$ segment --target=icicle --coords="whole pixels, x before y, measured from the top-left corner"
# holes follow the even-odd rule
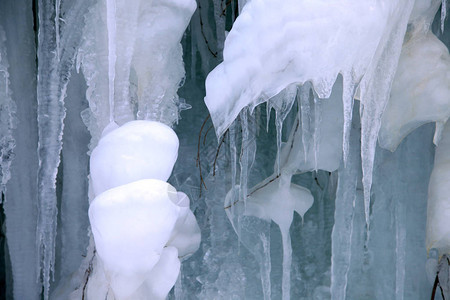
[[[242,132],[241,154],[240,157],[240,183],[239,181],[240,188],[239,199],[243,199],[245,204],[248,195],[247,188],[248,178],[249,164],[249,152],[248,150],[249,134],[247,109],[244,109],[240,114],[240,120]]]
[[[356,85],[352,78],[350,80],[351,75],[345,74],[343,77],[343,92],[342,96],[343,108],[344,121],[343,134],[343,157],[344,165],[346,165],[347,160],[349,152],[349,142],[350,134],[352,119],[353,106],[355,90]]]
[[[361,121],[361,153],[363,176],[363,183],[365,210],[366,225],[368,230],[370,223],[370,193],[372,182],[372,174],[377,140],[380,127],[382,114],[389,98],[392,81],[395,74],[408,21],[414,2],[411,0],[402,0],[394,8],[395,14],[401,17],[390,20],[385,31],[384,38],[380,43],[376,55],[378,59],[374,59],[368,71],[361,82],[361,105],[360,109]]]
[[[15,140],[12,131],[16,125],[15,112],[16,114],[16,106],[11,97],[11,93],[9,89],[10,82],[9,81],[9,74],[8,70],[9,66],[7,59],[5,40],[6,41],[5,33],[0,25],[0,164],[1,174],[0,191],[5,193],[7,183],[11,177],[10,168],[14,156]]]
[[[114,101],[115,95],[114,91],[115,77],[116,53],[116,0],[107,0],[106,3],[107,18],[108,46],[108,71],[109,101],[109,121],[114,123]]]
[[[289,227],[283,228],[280,226],[281,235],[282,239],[283,254],[282,273],[282,300],[290,300],[290,290],[291,284],[290,282],[291,278],[290,274],[291,270],[292,256],[292,250],[291,239],[289,231]]]
[[[65,14],[66,18],[65,26],[61,34],[60,45],[63,50],[59,59],[56,52],[56,27],[54,23],[55,7],[47,1],[42,0],[38,2],[39,22],[38,47],[38,68],[37,97],[38,105],[37,112],[39,141],[38,146],[38,219],[36,244],[37,242],[38,272],[41,273],[41,267],[44,287],[44,299],[48,299],[50,286],[50,275],[54,271],[57,212],[56,199],[56,179],[62,146],[63,123],[65,116],[64,99],[67,85],[74,63],[76,52],[81,35],[81,31],[75,20],[79,20],[90,6],[90,0],[75,2]]]
[[[263,287],[264,300],[270,300],[271,298],[271,285],[270,278],[271,266],[270,243],[270,235],[268,239],[266,235],[261,234],[260,237],[263,247],[263,259],[262,266],[260,269],[261,275],[262,289]],[[269,229],[270,231],[270,226]]]
[[[337,300],[346,299],[346,292],[348,281],[348,273],[350,268],[351,252],[351,245],[353,233],[353,225],[356,196],[356,192],[358,176],[358,169],[360,168],[359,137],[359,133],[355,130],[350,133],[348,161],[346,167],[341,167],[338,172],[338,185],[336,194],[334,220],[335,220],[331,236],[332,242],[331,287],[331,300]]]
[[[318,170],[318,161],[319,145],[321,137],[320,129],[320,125],[322,121],[321,112],[321,103],[317,96],[314,96],[314,133],[313,137],[314,145],[314,170]]]
[[[61,202],[60,212],[61,216],[61,234],[61,250],[60,273],[61,277],[68,276],[79,268],[82,259],[89,241],[88,234],[89,221],[86,212],[87,212],[89,203],[87,198],[88,184],[87,178],[88,174],[87,168],[88,164],[87,148],[90,138],[90,136],[80,117],[80,112],[86,107],[85,96],[86,86],[82,74],[77,74],[73,70],[71,80],[68,85],[66,105],[67,111],[67,115],[64,121],[65,124],[64,129],[63,142],[64,146],[62,150],[63,178]]]
[[[14,299],[39,300],[42,288],[37,273],[38,268],[36,252],[37,196],[37,169],[38,165],[37,150],[36,81],[36,70],[35,33],[33,29],[33,19],[32,2],[25,0],[0,1],[0,21],[4,30],[7,43],[5,46],[0,36],[0,64],[4,69],[5,49],[7,53],[7,59],[10,66],[8,74],[9,83],[8,90],[16,104],[16,127],[13,131],[13,136],[15,140],[14,157],[10,167],[11,177],[6,186],[3,207],[6,217],[3,224],[8,246],[5,255],[9,256],[8,260],[9,278],[6,285],[6,297],[10,296]],[[4,72],[0,71],[0,94],[2,99],[5,86]],[[8,121],[2,112],[0,123]]]
[[[54,23],[55,21],[56,43],[56,52],[58,60],[59,61],[61,55],[60,42],[60,14],[61,0],[56,0],[55,3],[55,18]]]
[[[232,188],[234,188],[236,184],[237,164],[237,159],[236,138],[236,131],[235,126],[236,128],[236,122],[235,122],[230,126],[229,131],[229,139],[230,143],[229,145],[231,160],[231,178]]]
[[[276,112],[276,131],[277,147],[276,166],[276,171],[275,169],[276,174],[280,174],[280,158],[281,153],[282,133],[282,127],[283,123],[282,122],[278,116],[278,112]]]
[[[446,16],[447,10],[447,0],[442,0],[441,13],[441,32],[444,33],[444,29]]]
[[[395,222],[396,250],[395,249],[396,258],[396,263],[395,290],[396,300],[403,300],[404,298],[405,277],[406,267],[406,228],[407,224],[406,219],[406,213],[403,201],[398,201],[401,199],[396,199],[395,204],[395,216],[394,214]]]
[[[311,115],[310,108],[310,93],[311,87],[309,81],[302,86],[299,99],[300,103],[301,118],[302,136],[302,141],[304,153],[304,158],[306,164],[309,152],[309,147],[311,139],[310,120]]]

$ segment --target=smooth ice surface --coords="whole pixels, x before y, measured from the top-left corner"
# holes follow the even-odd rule
[[[177,92],[185,72],[182,57],[182,49],[180,42],[184,32],[189,23],[190,19],[196,8],[196,2],[192,0],[155,0],[153,1],[141,1],[138,19],[138,28],[136,34],[136,48],[132,63],[136,72],[137,80],[138,111],[137,113],[138,119],[146,119],[158,121],[170,125],[178,121],[178,116],[180,105]]]
[[[425,25],[419,24],[407,36],[403,46],[398,66],[392,87],[390,99],[383,115],[379,136],[380,145],[384,148],[394,151],[405,136],[423,124],[430,122],[438,122],[444,124],[450,116],[450,100],[449,96],[450,90],[450,56],[447,48]]]
[[[426,245],[428,250],[435,248],[438,250],[440,255],[450,253],[450,166],[450,122],[447,122],[443,131],[441,139],[436,151],[434,166],[430,179],[428,197],[427,220],[427,226]]]
[[[389,13],[392,7],[391,1],[283,1],[265,0],[250,2],[246,4],[227,37],[224,50],[224,61],[209,74],[206,83],[206,93],[205,102],[210,112],[218,136],[222,135],[243,108],[248,105],[252,107],[271,98],[292,83],[304,84],[307,80],[312,82],[317,93],[321,98],[328,97],[338,72],[358,82],[371,62],[384,31]],[[272,18],[266,18],[269,13]]]
[[[158,122],[148,121],[131,121],[105,135],[99,142],[98,146],[92,151],[90,163],[90,170],[95,194],[97,195],[111,188],[142,179],[157,179],[166,181],[169,177],[178,155],[178,149],[179,141],[174,131],[168,126]]]
[[[180,207],[180,211],[179,216],[172,232],[170,239],[167,244],[168,246],[172,246],[178,249],[178,256],[183,259],[187,258],[195,252],[198,248],[200,244],[201,238],[200,229],[197,223],[196,219],[189,206],[190,202],[188,196],[182,192],[178,192],[177,195],[178,196],[177,201],[175,204]]]
[[[343,110],[341,96],[342,98],[342,81],[338,80],[335,84],[329,99],[318,99],[314,104],[310,98],[309,89],[306,95],[301,93],[299,101],[308,105],[300,105],[300,110],[294,123],[288,140],[283,146],[281,152],[280,164],[282,169],[293,174],[299,171],[320,170],[334,171],[338,168],[341,160],[342,154]],[[320,121],[311,116],[317,116],[310,111],[317,110],[320,115]],[[310,130],[303,130],[308,127]]]
[[[144,285],[139,292],[141,296],[139,298],[135,297],[131,299],[139,299],[146,300],[144,299],[164,300],[172,288],[174,286],[179,274],[181,264],[178,258],[179,254],[177,248],[169,246],[163,249],[160,259],[148,275]]]
[[[177,198],[176,190],[166,182],[152,179],[146,179],[111,189],[97,196],[91,204],[89,210],[89,217],[96,245],[97,252],[103,263],[112,288],[119,299],[129,296],[143,283],[146,274],[153,268],[160,258],[163,249],[169,239],[178,217],[180,208],[173,203]]]

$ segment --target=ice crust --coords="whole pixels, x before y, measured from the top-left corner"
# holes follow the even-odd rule
[[[92,151],[90,163],[91,176],[93,180],[93,185],[94,193],[97,195],[109,189],[141,179],[157,179],[165,181],[169,178],[178,155],[178,151],[179,141],[174,131],[168,126],[158,122],[137,120],[129,122],[119,128],[108,133],[100,140],[98,146]]]

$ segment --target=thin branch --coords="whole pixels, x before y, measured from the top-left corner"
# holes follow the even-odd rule
[[[232,0],[228,0],[226,3],[225,7],[222,12],[220,16],[225,16],[226,11],[228,7],[229,7],[232,2]]]
[[[207,47],[210,53],[216,58],[218,53],[217,52],[213,52],[211,48],[204,32],[203,21],[201,11],[201,7],[200,3],[198,3],[199,15],[201,29],[201,33],[205,41]]]
[[[214,126],[215,125],[211,125],[207,130],[204,136],[203,141],[203,145],[205,146],[207,136],[209,132]]]
[[[221,140],[218,146],[215,157],[213,165],[213,176],[215,176],[216,164],[221,147],[224,142],[226,136],[229,130],[227,130],[223,135]]]
[[[208,115],[205,119],[201,127],[198,138],[198,150],[197,154],[196,165],[199,169],[200,179],[200,192],[199,197],[201,197],[202,193],[202,185],[207,189],[206,185],[203,179],[201,167],[200,152],[200,148],[202,132],[204,127],[206,123],[209,119],[210,118],[210,114],[208,114]]]

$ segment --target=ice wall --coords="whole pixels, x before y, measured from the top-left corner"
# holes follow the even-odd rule
[[[87,206],[95,197],[92,186],[88,193],[88,153],[92,153],[106,127],[108,132],[134,119],[150,119],[172,125],[181,142],[177,162],[167,184],[187,194],[192,212],[184,221],[192,224],[195,214],[202,236],[200,249],[187,258],[180,251],[191,239],[175,239],[186,233],[181,226],[170,236],[150,274],[128,282],[132,287],[143,282],[139,293],[157,293],[163,299],[174,283],[168,299],[427,299],[430,295],[435,274],[439,257],[433,249],[427,262],[426,244],[439,230],[426,230],[427,197],[431,206],[428,229],[443,220],[446,184],[437,175],[445,162],[445,122],[448,115],[448,37],[445,1],[208,1],[77,1],[31,2],[6,0],[0,2],[0,26],[5,33],[0,43],[0,72],[1,140],[15,141],[2,146],[2,180],[11,177],[2,188],[8,254],[5,258],[7,299],[38,299],[50,292],[51,299],[113,298],[104,263],[88,230]],[[106,200],[139,198],[134,189],[124,189],[103,199],[101,207],[114,211],[114,231],[122,230],[121,223],[133,224],[134,219],[122,217],[128,206],[118,209]],[[164,202],[170,209],[187,211],[183,193],[177,206]],[[124,150],[125,142],[105,145],[106,149]],[[143,239],[133,240],[134,231],[127,232],[132,243],[146,243]],[[220,140],[212,133],[223,123]],[[231,189],[237,191],[232,200],[224,203]],[[377,136],[382,147],[397,151],[392,152],[376,147]],[[154,277],[171,279],[162,284]],[[428,188],[434,159],[435,171]],[[434,158],[433,136],[438,148]],[[178,114],[191,104],[194,109]],[[205,82],[207,74],[220,63]],[[116,239],[119,245],[127,239]]]

